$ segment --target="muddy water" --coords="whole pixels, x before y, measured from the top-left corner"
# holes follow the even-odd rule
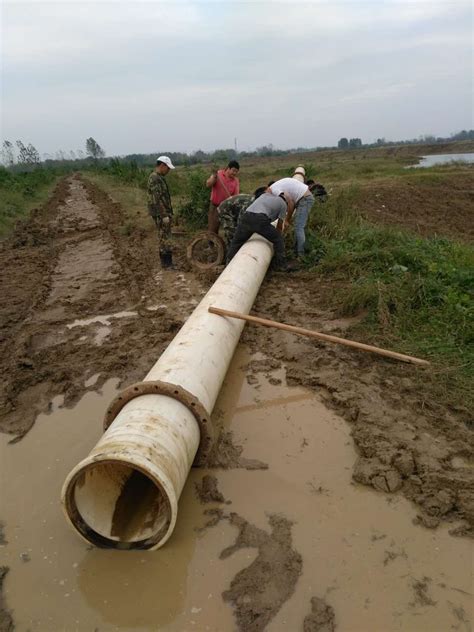
[[[219,505],[200,505],[193,487],[207,472],[217,477],[219,489],[231,504],[223,507],[269,533],[268,513],[281,513],[292,522],[293,548],[303,556],[303,567],[294,592],[266,628],[274,632],[301,630],[313,596],[323,597],[335,610],[338,630],[424,630],[468,630],[472,598],[470,542],[450,537],[445,530],[430,531],[413,525],[414,509],[400,497],[389,497],[351,483],[351,472],[355,456],[347,425],[308,391],[276,384],[285,375],[275,371],[271,384],[262,376],[250,386],[241,368],[251,359],[243,348],[236,354],[216,407],[223,412],[224,423],[244,446],[244,455],[268,463],[268,470],[192,471],[181,498],[178,525],[168,545],[156,552],[121,552],[92,549],[69,529],[58,504],[61,485],[68,471],[85,455],[99,437],[102,415],[116,391],[113,379],[106,384],[101,394],[87,393],[73,411],[60,408],[61,400],[56,398],[51,415],[41,416],[29,434],[19,443],[8,445],[6,436],[0,436],[1,480],[8,478],[9,486],[2,484],[2,518],[8,543],[0,549],[1,562],[11,569],[5,581],[5,596],[19,632],[139,630],[200,630],[223,631],[237,629],[231,607],[220,597],[239,571],[249,566],[258,555],[255,548],[243,548],[222,561],[219,554],[234,543],[238,531],[225,520],[203,531],[195,530],[207,521],[203,510]]]

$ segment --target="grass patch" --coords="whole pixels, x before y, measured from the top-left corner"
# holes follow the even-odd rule
[[[443,238],[425,239],[405,231],[374,225],[360,218],[351,208],[359,193],[357,186],[338,192],[311,217],[309,242],[311,249],[304,261],[309,269],[318,263],[318,273],[343,283],[344,289],[336,297],[344,314],[354,314],[365,310],[367,315],[358,332],[380,345],[386,344],[398,351],[423,357],[431,361],[442,378],[446,392],[450,391],[454,402],[458,396],[465,402],[474,403],[469,387],[474,376],[474,250],[468,246]]]
[[[0,238],[6,237],[12,230],[17,220],[24,218],[36,207],[45,202],[58,180],[64,174],[51,170],[37,169],[33,171],[21,173],[13,173],[6,169],[0,167]]]

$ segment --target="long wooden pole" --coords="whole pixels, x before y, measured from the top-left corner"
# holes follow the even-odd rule
[[[211,306],[207,309],[211,313],[222,316],[226,316],[243,320],[256,324],[268,327],[279,329],[301,335],[347,346],[368,352],[374,353],[398,360],[422,366],[426,366],[430,364],[427,360],[422,359],[358,342],[326,334],[258,317],[222,309]]]

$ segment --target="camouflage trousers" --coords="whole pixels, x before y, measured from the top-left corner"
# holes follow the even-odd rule
[[[160,255],[164,255],[172,252],[173,248],[172,234],[171,229],[172,229],[173,217],[169,215],[162,216],[156,215],[151,215],[154,221],[158,230],[159,251]]]
[[[224,239],[226,248],[228,248],[232,240],[236,230],[237,226],[237,222],[231,212],[224,212],[219,215],[220,221],[220,226],[223,232]]]

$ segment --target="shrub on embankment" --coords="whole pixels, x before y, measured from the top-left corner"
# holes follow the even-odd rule
[[[210,193],[204,182],[210,174],[201,167],[183,167],[169,172],[166,178],[176,212],[191,229],[204,228],[207,224],[207,215]],[[138,187],[146,192],[149,175],[154,170],[154,165],[142,167],[135,162],[127,162],[111,159],[108,164],[97,169],[102,174],[111,177],[123,184]]]
[[[27,215],[31,209],[40,204],[46,199],[58,178],[66,173],[65,170],[36,168],[25,172],[16,172],[0,167],[0,238],[8,233],[15,221]]]
[[[352,210],[352,201],[358,197],[358,188],[352,187],[336,193],[310,217],[308,241],[311,249],[305,259],[306,266],[335,281],[335,287],[341,286],[339,301],[342,311],[348,314],[360,313],[365,310],[367,314],[360,328],[369,332],[372,340],[376,338],[379,344],[387,343],[402,352],[420,355],[432,361],[440,371],[447,371],[455,388],[462,389],[467,394],[474,372],[474,251],[470,246],[443,238],[423,238],[407,231],[372,224]]]

